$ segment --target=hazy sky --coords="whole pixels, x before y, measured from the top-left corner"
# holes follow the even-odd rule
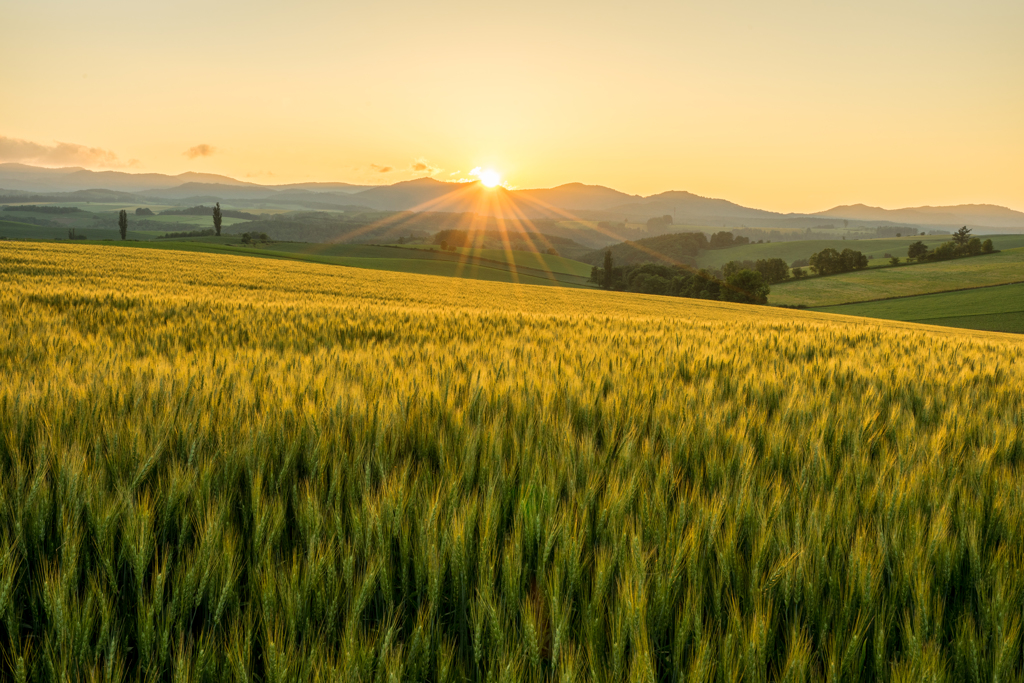
[[[263,183],[332,180],[367,183],[393,182],[433,172],[438,179],[462,178],[474,167],[494,167],[515,187],[545,187],[578,180],[645,195],[676,188],[779,211],[817,211],[837,204],[861,202],[888,207],[983,202],[1024,209],[1024,2],[1020,0],[835,1],[579,2],[267,1],[0,0],[0,161],[174,173],[190,170],[222,173]]]

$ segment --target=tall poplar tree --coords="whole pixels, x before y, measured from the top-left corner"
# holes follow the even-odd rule
[[[119,230],[121,239],[126,241],[128,223],[127,214],[126,210],[122,209],[119,214],[118,223]]]
[[[218,201],[213,210],[213,219],[216,236],[220,236],[221,234],[222,216],[220,207]]]

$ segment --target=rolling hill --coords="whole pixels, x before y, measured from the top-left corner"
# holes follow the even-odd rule
[[[361,207],[381,211],[442,211],[514,218],[644,222],[651,217],[671,215],[677,231],[711,228],[811,229],[834,228],[841,220],[843,229],[872,230],[879,226],[915,225],[924,228],[947,228],[959,225],[1009,231],[1024,231],[1024,212],[991,205],[968,205],[944,207],[920,207],[890,210],[858,204],[838,207],[813,214],[785,214],[743,206],[720,198],[703,197],[686,191],[670,191],[644,197],[597,185],[570,183],[551,188],[509,190],[502,188],[486,189],[479,183],[443,182],[427,177],[374,187],[338,182],[315,182],[263,185],[214,174],[188,172],[176,175],[87,170],[80,168],[49,169],[10,163],[0,165],[0,195],[9,200],[16,194],[48,195],[51,201],[98,201],[74,196],[68,193],[96,192],[132,194],[135,201],[159,200],[177,203],[224,201],[258,202],[268,208],[334,210]],[[823,220],[834,221],[822,227]]]
[[[817,216],[865,221],[883,221],[918,225],[971,226],[986,226],[996,228],[1024,228],[1024,213],[999,206],[984,204],[976,204],[938,207],[926,206],[891,210],[859,204],[846,206],[840,206],[815,214]]]

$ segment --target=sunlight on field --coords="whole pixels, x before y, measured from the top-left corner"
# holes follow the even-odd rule
[[[94,677],[212,681],[346,680],[513,681],[837,680],[1012,679],[1023,672],[1020,631],[1024,600],[1024,434],[1024,344],[1019,338],[703,301],[471,281],[220,255],[78,245],[0,243],[0,631],[8,655],[0,660],[1,678]]]

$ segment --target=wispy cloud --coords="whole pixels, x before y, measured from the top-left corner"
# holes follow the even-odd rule
[[[420,157],[412,163],[411,170],[416,173],[426,173],[430,176],[435,175],[444,169],[431,165],[425,158]]]
[[[200,144],[190,148],[183,153],[183,155],[190,159],[193,159],[201,157],[205,157],[213,155],[218,150],[214,147],[206,143]]]
[[[392,166],[381,165],[375,164],[370,164],[371,169],[379,173],[388,173],[394,170]]]
[[[47,145],[25,140],[0,136],[0,162],[20,162],[33,163],[48,166],[58,166],[79,165],[89,167],[120,167],[137,163],[136,159],[126,164],[120,162],[116,154],[109,150],[72,143],[58,142],[52,145]]]

